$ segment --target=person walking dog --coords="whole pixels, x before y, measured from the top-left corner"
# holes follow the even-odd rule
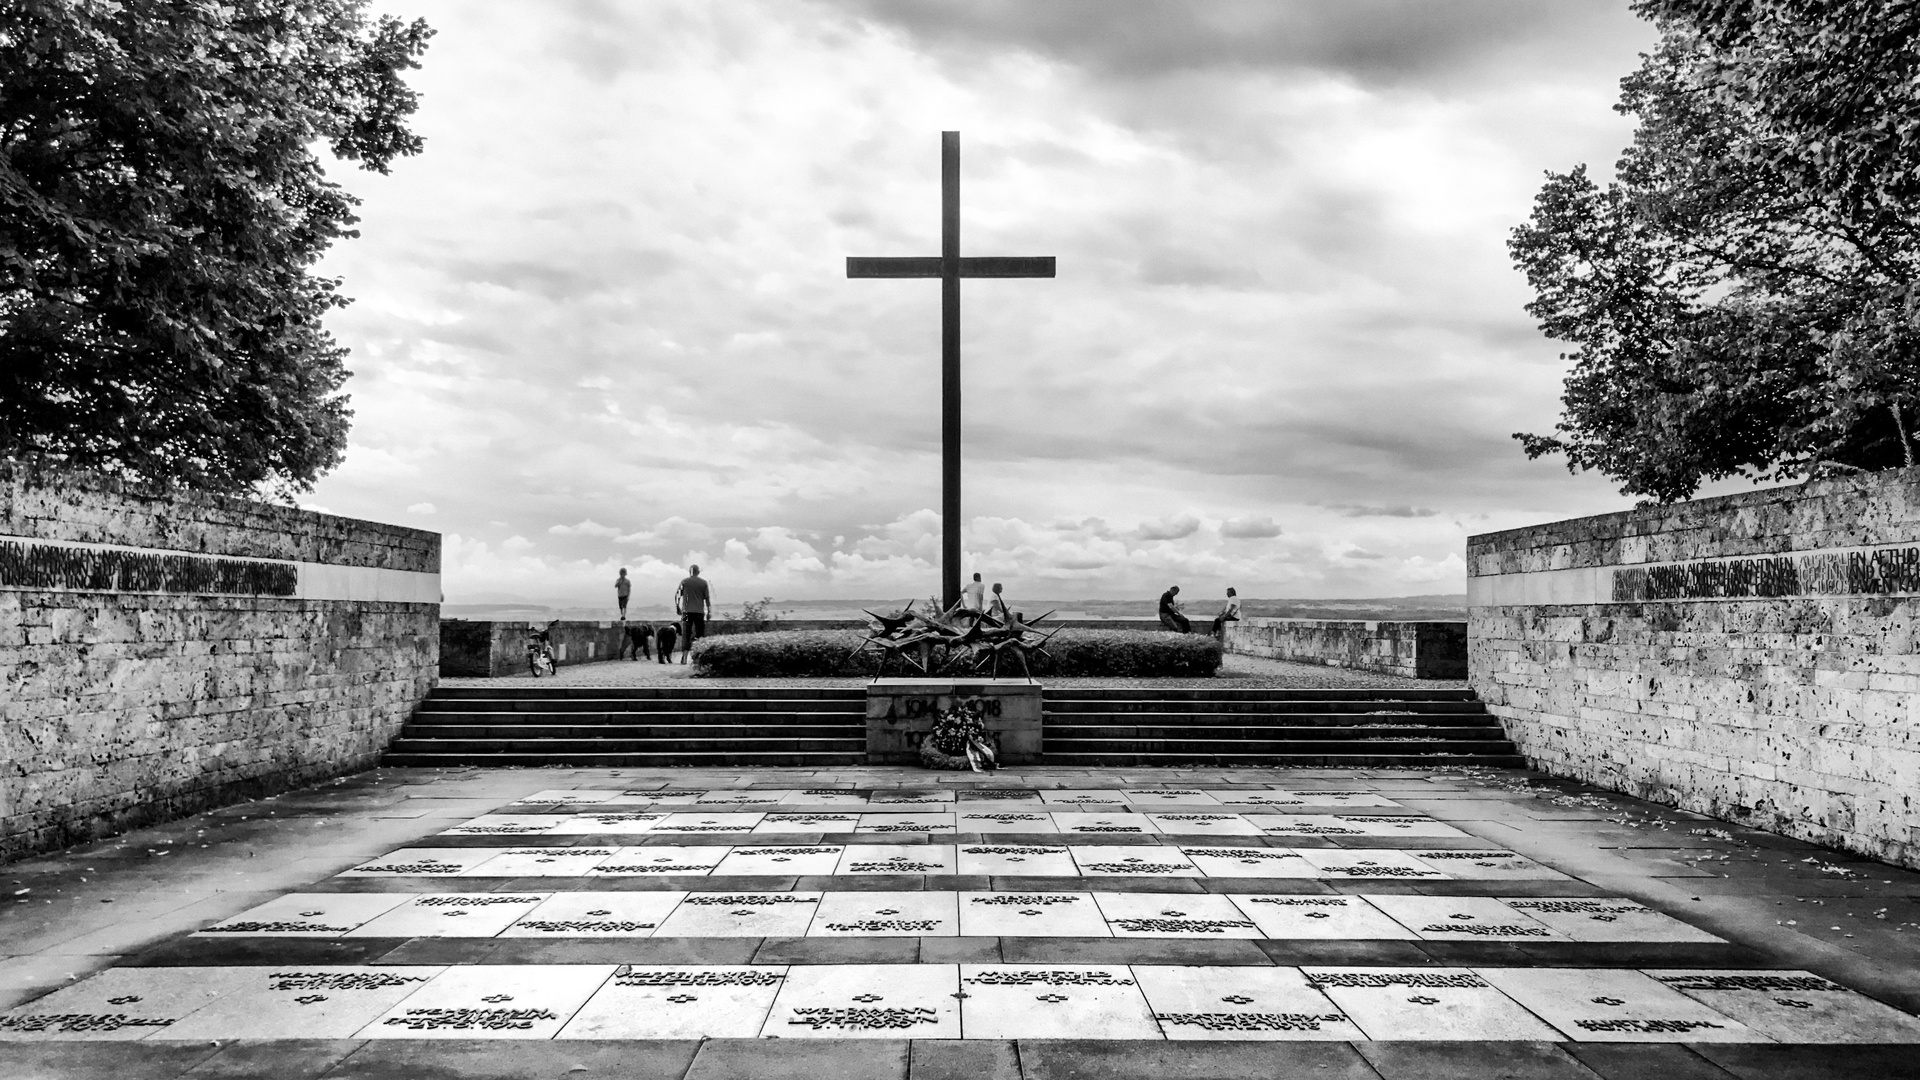
[[[697,564],[689,567],[689,576],[680,583],[674,595],[674,607],[682,623],[680,639],[681,664],[687,664],[691,647],[697,638],[705,636],[706,621],[711,615],[711,598],[707,580],[700,577],[700,569]]]

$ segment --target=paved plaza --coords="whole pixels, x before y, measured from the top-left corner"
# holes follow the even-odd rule
[[[846,767],[815,770],[381,770],[5,867],[0,929],[0,1075],[12,1077],[1210,1077],[1780,1077],[1920,1075],[1919,875],[1513,770],[1010,769],[994,776]]]

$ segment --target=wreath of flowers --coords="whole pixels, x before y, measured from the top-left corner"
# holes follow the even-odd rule
[[[978,699],[957,702],[952,706],[935,714],[933,728],[920,745],[920,758],[927,768],[949,770],[964,770],[972,767],[967,755],[967,747],[978,741],[992,747],[995,741],[985,725],[983,704]]]

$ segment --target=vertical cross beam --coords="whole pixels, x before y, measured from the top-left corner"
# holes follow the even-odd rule
[[[962,278],[1054,278],[1054,257],[1004,256],[961,258],[960,251],[959,132],[947,131],[942,132],[942,243],[939,257],[847,257],[848,278],[940,278],[942,282],[942,605],[950,608],[960,599],[962,547],[961,450],[961,352],[960,285]]]
[[[942,607],[949,610],[960,600],[962,555],[961,436],[960,195],[959,131],[942,131],[942,244],[941,265],[942,291]]]

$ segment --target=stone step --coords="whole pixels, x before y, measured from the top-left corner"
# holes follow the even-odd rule
[[[1383,713],[1324,713],[1306,714],[1260,713],[1107,712],[1059,713],[1049,711],[1044,714],[1050,727],[1077,727],[1107,725],[1157,725],[1187,727],[1261,725],[1303,727],[1390,725],[1413,726],[1469,726],[1498,727],[1498,720],[1486,712],[1469,713],[1420,714],[1399,712]]]
[[[1484,714],[1484,706],[1478,701],[1372,700],[1343,701],[1324,699],[1295,699],[1268,701],[1240,699],[1201,700],[1142,698],[1059,699],[1043,696],[1044,709],[1050,714],[1068,715],[1090,712],[1158,712],[1203,715],[1243,714],[1305,714],[1338,713],[1350,714],[1405,713],[1433,715]]]
[[[1049,722],[1044,730],[1047,741],[1158,739],[1287,739],[1301,741],[1396,739],[1410,742],[1468,740],[1504,742],[1507,737],[1497,724],[1462,726],[1381,725],[1377,726],[1308,726],[1285,724],[1187,725],[1138,725],[1124,724],[1064,725]]]
[[[1412,740],[1402,738],[1362,739],[1299,739],[1282,737],[1158,738],[1056,738],[1050,732],[1043,742],[1043,753],[1051,762],[1056,754],[1113,754],[1151,752],[1235,753],[1268,755],[1311,754],[1431,753],[1442,754],[1513,754],[1513,748],[1505,738],[1486,739]]]
[[[1522,755],[1499,753],[1471,754],[1436,754],[1429,752],[1395,753],[1384,751],[1361,753],[1254,753],[1163,751],[1088,752],[1048,748],[1044,753],[1048,766],[1089,766],[1093,767],[1223,765],[1312,768],[1430,768],[1438,765],[1525,768],[1526,764]]]
[[[1389,700],[1412,701],[1475,701],[1473,691],[1465,688],[1268,688],[1228,686],[1216,687],[1127,687],[1062,688],[1049,686],[1042,690],[1046,701],[1132,699],[1136,700],[1247,701],[1370,701]]]
[[[671,735],[694,739],[866,739],[866,724],[794,724],[775,727],[759,725],[694,723],[686,724],[500,724],[499,723],[409,724],[399,732],[402,739],[631,739],[664,738]]]
[[[770,750],[738,750],[703,752],[683,751],[656,753],[563,753],[548,751],[525,753],[450,753],[427,751],[390,752],[382,758],[382,764],[391,767],[517,766],[606,767],[740,766],[749,767],[860,765],[865,763],[864,744],[859,752]]]
[[[753,687],[685,685],[634,687],[561,686],[535,679],[521,686],[441,686],[432,691],[434,700],[515,699],[571,700],[583,699],[632,700],[663,699],[681,701],[731,697],[757,700],[776,699],[809,699],[865,702],[865,686],[840,687],[782,686]]]
[[[787,726],[793,724],[839,726],[864,724],[864,711],[798,712],[768,710],[753,712],[671,712],[667,711],[611,712],[527,711],[523,712],[451,711],[418,712],[409,722],[414,725],[477,724],[508,726],[541,725],[720,725]]]
[[[864,715],[865,699],[827,699],[757,698],[750,696],[718,698],[662,699],[570,699],[527,697],[507,699],[443,699],[435,695],[421,704],[419,712],[425,714],[460,713],[562,713],[681,714],[702,712],[723,713],[759,712],[816,713]]]
[[[742,738],[670,736],[618,738],[436,738],[416,738],[403,733],[392,744],[392,754],[423,753],[486,755],[505,753],[519,754],[640,753],[669,754],[701,754],[725,752],[836,752],[865,754],[865,732],[853,737],[792,737],[764,734]]]

